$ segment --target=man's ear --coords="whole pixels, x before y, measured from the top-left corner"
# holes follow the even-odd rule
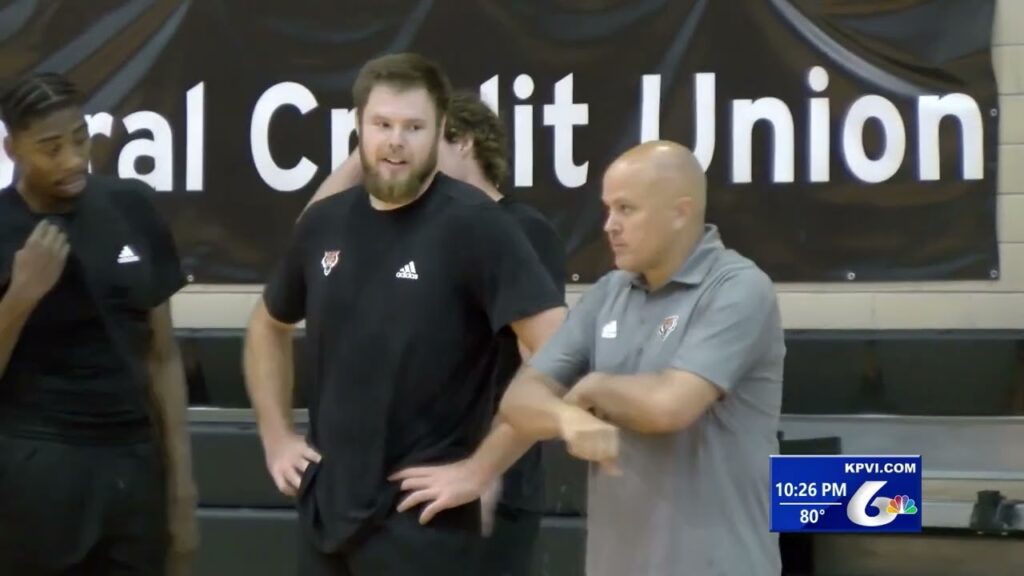
[[[458,139],[457,146],[460,155],[466,158],[471,158],[474,153],[474,142],[471,136],[465,136]]]
[[[680,230],[693,220],[695,215],[697,206],[693,198],[689,196],[684,196],[676,200],[675,207],[675,221],[673,226],[676,230]]]

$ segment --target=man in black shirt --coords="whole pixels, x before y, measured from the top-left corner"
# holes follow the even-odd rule
[[[0,94],[0,114],[10,134],[3,145],[16,166],[16,183],[0,192],[0,531],[0,575],[100,574],[149,575],[183,571],[197,542],[194,515],[195,496],[190,464],[184,374],[172,330],[168,299],[185,284],[173,239],[148,199],[151,190],[140,182],[88,175],[89,137],[80,107],[81,95],[66,79],[54,74],[35,74]]]
[[[504,126],[499,118],[474,92],[457,92],[452,95],[446,119],[444,136],[439,145],[438,167],[446,174],[477,187],[508,212],[524,233],[564,298],[565,258],[564,245],[554,228],[542,214],[527,204],[505,195],[500,190],[508,171],[507,149]],[[489,537],[485,543],[481,573],[490,576],[527,576],[531,574],[534,547],[537,539],[544,507],[544,478],[540,445],[534,445],[483,498],[483,522],[493,524],[484,528]],[[506,326],[498,333],[499,349],[494,378],[499,399],[522,363],[523,352],[513,331]],[[309,205],[359,184],[362,178],[361,163],[356,155],[352,155],[327,178],[311,199]],[[414,469],[401,475],[402,479],[427,477],[423,470]]]
[[[271,474],[282,493],[296,494],[307,545],[302,573],[358,576],[479,575],[480,497],[488,485],[530,447],[506,424],[491,425],[497,395],[492,380],[499,353],[497,334],[508,326],[531,352],[556,330],[564,316],[564,300],[515,222],[479,190],[437,171],[437,151],[450,95],[447,78],[434,64],[409,53],[375,59],[362,68],[353,90],[358,116],[364,185],[314,204],[300,219],[292,241],[253,315],[246,344],[246,380],[257,416]],[[308,442],[295,434],[288,417],[293,375],[289,354],[291,327],[304,318],[310,374]],[[398,477],[412,468],[431,466],[445,480]],[[429,490],[400,500],[400,490]]]

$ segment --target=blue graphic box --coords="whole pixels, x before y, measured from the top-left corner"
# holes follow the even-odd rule
[[[771,527],[772,532],[847,532],[904,533],[921,531],[922,469],[920,456],[904,456],[830,455],[826,456],[772,456],[770,461]]]

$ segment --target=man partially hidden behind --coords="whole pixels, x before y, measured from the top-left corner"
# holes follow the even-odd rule
[[[187,393],[181,359],[172,331],[169,298],[185,284],[173,238],[150,202],[151,189],[139,181],[88,175],[90,141],[77,89],[57,74],[35,74],[19,82],[0,95],[0,114],[10,134],[3,145],[15,164],[17,182],[0,192],[0,529],[0,574],[24,576],[185,574],[196,543],[195,506],[186,418]]]
[[[363,185],[313,204],[301,218],[286,253],[254,311],[247,338],[245,358],[246,377],[272,477],[282,493],[297,495],[304,540],[301,574],[364,576],[480,576],[480,498],[488,486],[530,447],[503,422],[493,423],[496,391],[492,380],[498,358],[498,333],[508,326],[531,353],[555,331],[564,316],[563,298],[520,229],[499,206],[479,190],[437,171],[438,146],[450,100],[449,81],[436,65],[411,53],[373,59],[363,67],[352,91],[358,115]],[[306,321],[307,372],[312,374],[308,399],[310,426],[308,439],[296,435],[290,417],[293,370],[290,339],[295,323]]]

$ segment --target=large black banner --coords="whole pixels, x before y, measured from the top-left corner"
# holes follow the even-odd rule
[[[710,179],[709,219],[719,225],[728,244],[756,260],[777,281],[905,280],[995,278],[998,274],[995,216],[998,104],[990,51],[994,0],[361,0],[114,0],[66,1],[0,0],[0,79],[37,69],[65,72],[87,92],[96,171],[144,178],[156,188],[158,206],[169,219],[195,282],[261,283],[280,252],[301,208],[332,167],[346,157],[354,140],[350,87],[360,64],[382,52],[419,51],[443,63],[456,86],[478,89],[499,112],[509,128],[512,171],[506,189],[537,206],[558,226],[569,254],[569,281],[591,282],[612,267],[604,236],[600,186],[602,171],[617,154],[644,140],[665,137],[693,147]],[[12,178],[11,162],[0,153],[0,185]]]

